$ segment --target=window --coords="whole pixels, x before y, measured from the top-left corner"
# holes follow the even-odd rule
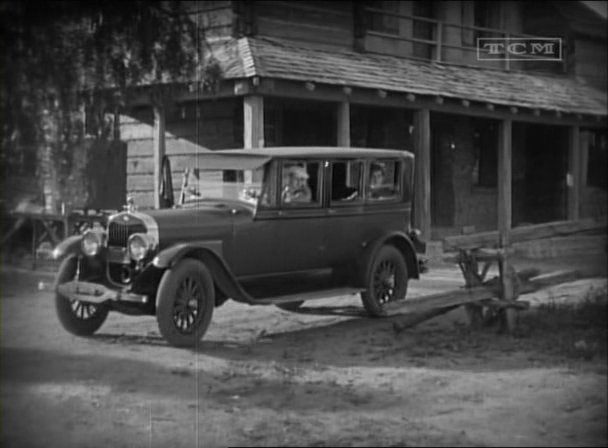
[[[391,14],[399,13],[399,1],[379,1],[377,2],[370,2],[370,7],[377,10],[383,10],[383,12],[369,12],[369,30],[389,34],[399,35],[399,18]]]
[[[331,188],[331,201],[332,205],[338,203],[348,204],[362,199],[361,192],[362,169],[363,165],[361,161],[337,161],[332,163]]]
[[[587,186],[608,189],[606,168],[608,164],[607,136],[605,132],[604,133],[597,131],[590,131],[589,134],[588,159],[587,172]]]
[[[471,2],[463,2],[462,7],[463,25],[470,26],[484,28],[498,28],[500,25],[500,2],[475,1]],[[464,45],[473,46],[477,46],[477,38],[502,37],[502,33],[489,31],[464,28],[462,30],[462,41]]]
[[[412,22],[413,23],[412,34],[414,38],[428,40],[435,40],[435,34],[434,30],[437,24],[427,21],[414,19]],[[428,18],[435,18],[435,6],[433,1],[426,1],[422,2],[418,1],[413,4],[413,14],[415,17]],[[416,42],[413,45],[414,56],[429,59],[433,56],[433,51],[434,45]]]
[[[297,207],[320,206],[320,162],[298,161],[284,161],[282,165],[281,178],[281,205],[288,207]]]
[[[392,160],[375,160],[370,162],[368,171],[366,197],[370,201],[376,201],[393,200],[397,199],[400,191],[401,179],[400,180],[401,165],[398,161]]]

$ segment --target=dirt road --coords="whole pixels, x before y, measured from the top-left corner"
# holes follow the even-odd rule
[[[132,317],[112,314],[95,337],[78,338],[65,333],[55,317],[51,293],[37,290],[38,276],[2,273],[1,315],[1,447],[169,447],[272,446],[607,446],[607,370],[605,345],[590,351],[577,350],[598,343],[575,334],[576,340],[564,341],[559,332],[533,332],[518,338],[498,334],[493,330],[468,331],[463,314],[459,309],[402,332],[395,332],[392,319],[370,319],[353,316],[361,307],[356,296],[313,303],[315,307],[340,304],[342,315],[320,315],[314,312],[291,313],[272,307],[251,307],[230,302],[217,309],[208,333],[196,350],[181,350],[166,346],[152,317]],[[411,286],[410,295],[430,293],[462,284],[457,272],[444,269]],[[590,286],[603,287],[606,278],[570,286],[569,295],[585,294]]]

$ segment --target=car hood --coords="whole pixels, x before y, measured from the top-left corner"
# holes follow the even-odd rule
[[[222,239],[232,233],[234,215],[238,213],[241,218],[252,219],[253,215],[253,209],[240,203],[216,202],[200,202],[195,205],[182,208],[155,210],[144,212],[155,221],[158,227],[159,244],[161,249],[175,243],[182,241],[191,242],[212,239]]]

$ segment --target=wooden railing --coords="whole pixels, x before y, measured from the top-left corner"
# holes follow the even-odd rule
[[[368,19],[365,28],[365,37],[372,36],[380,38],[408,43],[419,48],[427,49],[420,51],[408,50],[408,54],[399,54],[406,57],[461,65],[488,66],[489,59],[478,59],[477,37],[503,39],[519,38],[534,39],[541,39],[545,36],[516,33],[501,29],[473,26],[451,23],[429,18],[402,14],[372,7],[363,9]],[[514,57],[507,52],[498,55],[492,67],[506,70],[523,69],[563,73],[567,72],[568,51],[566,47],[566,42],[562,39],[561,46],[561,61],[556,61],[550,64],[543,64],[544,68],[536,64],[532,67],[525,66],[529,62],[538,61],[538,57],[530,55],[518,55]],[[392,23],[391,30],[372,29],[375,22],[383,23],[386,19]],[[424,29],[427,36],[422,37],[416,36],[415,29]],[[495,63],[500,59],[500,64]]]

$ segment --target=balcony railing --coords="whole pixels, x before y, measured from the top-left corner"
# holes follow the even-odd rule
[[[364,9],[367,20],[364,38],[374,37],[395,42],[401,44],[398,56],[461,65],[500,68],[507,70],[547,71],[561,73],[567,72],[568,49],[564,40],[560,40],[559,53],[551,56],[551,62],[543,61],[536,55],[513,53],[507,50],[505,43],[526,40],[535,40],[540,42],[548,37],[527,34],[515,33],[499,29],[450,23],[430,18],[402,14],[381,9],[369,7]],[[482,48],[477,47],[478,38],[490,38],[492,43],[498,43],[491,49],[503,51],[490,54]],[[384,53],[383,49],[365,45],[365,51]],[[491,64],[489,56],[494,57]]]

